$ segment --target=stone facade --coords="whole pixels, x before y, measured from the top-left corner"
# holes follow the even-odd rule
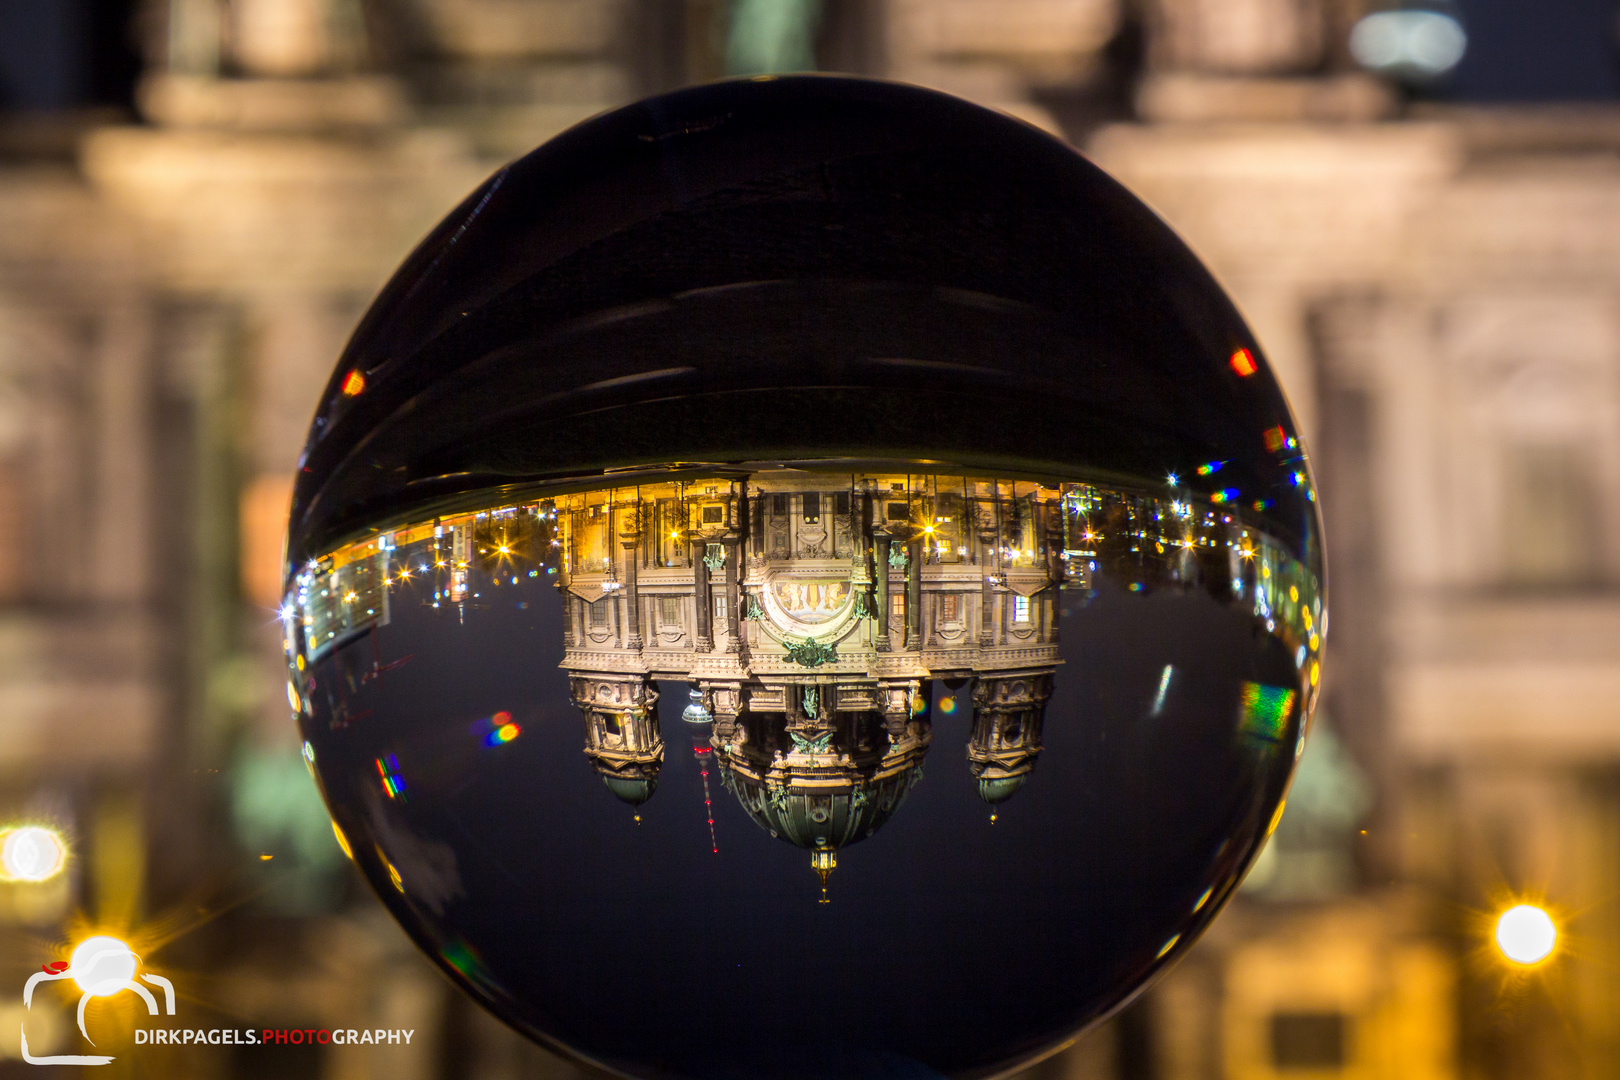
[[[1135,121],[1071,134],[1182,233],[1239,301],[1285,382],[1323,474],[1335,594],[1324,709],[1378,796],[1350,843],[1367,888],[1284,911],[1254,892],[1140,1008],[1035,1074],[1176,1079],[1287,1076],[1287,1054],[1337,1045],[1348,1076],[1485,1077],[1592,1076],[1620,1057],[1620,661],[1620,452],[1620,120],[1610,110],[1404,109],[1391,89],[1348,67],[1342,40],[1360,4],[1301,0],[1154,0]],[[274,624],[281,513],[309,409],[357,313],[417,238],[493,166],[587,115],[706,68],[714,6],[571,0],[402,0],[380,24],[343,0],[172,0],[157,7],[142,123],[87,129],[72,155],[0,164],[0,635],[0,796],[8,813],[51,816],[85,855],[83,876],[45,891],[0,885],[5,930],[50,923],[81,902],[98,918],[174,904],[209,867],[245,854],[222,817],[219,779],[247,760],[291,755]],[[1108,0],[873,0],[826,11],[866,35],[866,71],[939,85],[1057,129],[1049,95],[1090,86],[1123,19]],[[565,1074],[450,1003],[392,932],[322,915],[307,933],[359,975],[302,987],[297,1026],[370,1008],[378,1026],[437,1026],[478,1077]],[[734,510],[671,567],[639,569],[643,593],[710,591],[685,628],[716,727],[742,713],[751,687],[735,667],[749,634],[741,606],[756,573]],[[1510,979],[1481,952],[1482,922],[1508,896],[1534,893],[1555,906],[1581,944],[1532,977]],[[877,621],[869,647],[880,667],[911,650],[957,648],[927,634],[922,590],[900,618]],[[1015,779],[1018,762],[999,756],[1032,728],[986,723],[981,780]],[[330,1061],[323,1076],[429,1076],[421,1058]],[[625,665],[665,651],[656,611],[615,640]],[[282,990],[258,968],[238,968],[227,997],[244,1010]],[[840,558],[836,529],[817,539],[801,529],[780,534],[793,559]],[[187,1059],[225,1077],[232,1063],[221,1054]],[[1434,1016],[1422,1032],[1389,1017]],[[899,667],[872,686],[903,686]],[[960,649],[983,649],[971,626]]]

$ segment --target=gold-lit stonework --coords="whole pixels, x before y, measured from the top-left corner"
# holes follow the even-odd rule
[[[870,836],[900,809],[931,746],[934,684],[971,685],[972,716],[965,757],[982,799],[993,806],[1015,795],[1036,767],[1046,709],[1059,669],[1060,592],[1068,589],[1082,603],[1104,580],[1129,591],[1205,589],[1224,601],[1249,600],[1256,621],[1288,644],[1309,693],[1320,643],[1318,583],[1274,540],[1219,503],[1200,510],[1173,488],[1168,497],[1089,485],[908,473],[852,473],[776,468],[664,478],[641,473],[623,486],[596,486],[417,522],[346,545],[297,577],[295,603],[311,660],[391,619],[392,592],[415,577],[432,583],[431,605],[458,619],[476,618],[485,591],[541,576],[555,585],[563,607],[563,658],[573,703],[584,716],[584,754],[614,796],[635,807],[653,797],[666,752],[657,709],[657,680],[685,680],[696,697],[685,719],[701,721],[723,785],[764,830],[807,851],[824,884],[840,849]]]

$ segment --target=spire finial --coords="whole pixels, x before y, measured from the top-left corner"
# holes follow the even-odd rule
[[[830,903],[830,899],[827,893],[827,884],[829,875],[836,867],[836,854],[833,848],[826,846],[819,846],[811,851],[811,866],[819,875],[821,883],[821,892],[820,903]]]

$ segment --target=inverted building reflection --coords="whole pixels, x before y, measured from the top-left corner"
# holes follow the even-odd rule
[[[552,500],[567,632],[564,660],[587,723],[590,756],[606,782],[626,802],[651,796],[649,785],[623,788],[621,756],[604,756],[594,740],[628,703],[647,700],[657,679],[684,679],[694,687],[713,726],[711,740],[722,785],[769,835],[807,850],[824,886],[841,850],[872,835],[895,814],[918,779],[932,740],[930,696],[934,679],[975,680],[975,721],[967,758],[987,802],[1001,802],[1025,780],[1039,751],[1041,716],[1058,660],[1056,587],[1065,582],[1062,491],[1052,486],[898,474],[855,476],[782,470],[777,473],[567,495]],[[650,708],[628,720],[625,742],[662,751]],[[654,771],[650,756],[637,767]]]
[[[971,701],[965,764],[992,812],[1029,782],[1041,752],[1046,709],[1059,669],[1059,623],[1064,601],[1084,605],[1096,588],[1200,590],[1251,606],[1254,620],[1287,643],[1306,685],[1314,685],[1321,609],[1314,579],[1278,544],[1214,495],[1200,508],[1184,490],[1161,495],[1082,484],[880,472],[850,474],[781,467],[681,477],[642,473],[620,486],[596,487],[433,519],[353,543],[305,569],[289,609],[310,660],[390,621],[399,590],[410,586],[422,603],[465,622],[498,590],[541,579],[554,583],[562,606],[562,666],[584,725],[583,753],[610,793],[638,811],[656,793],[666,751],[658,713],[659,681],[685,683],[691,702],[682,715],[704,775],[707,819],[709,767],[751,818],[774,837],[804,849],[825,886],[842,850],[873,835],[901,809],[932,745],[936,687],[950,687],[948,707]]]

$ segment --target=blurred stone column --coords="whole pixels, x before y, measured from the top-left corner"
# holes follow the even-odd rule
[[[153,558],[150,522],[152,398],[150,394],[152,333],[149,308],[135,295],[110,297],[101,320],[93,378],[93,419],[95,435],[95,531],[90,561],[91,590],[98,599],[133,604],[149,598]]]

